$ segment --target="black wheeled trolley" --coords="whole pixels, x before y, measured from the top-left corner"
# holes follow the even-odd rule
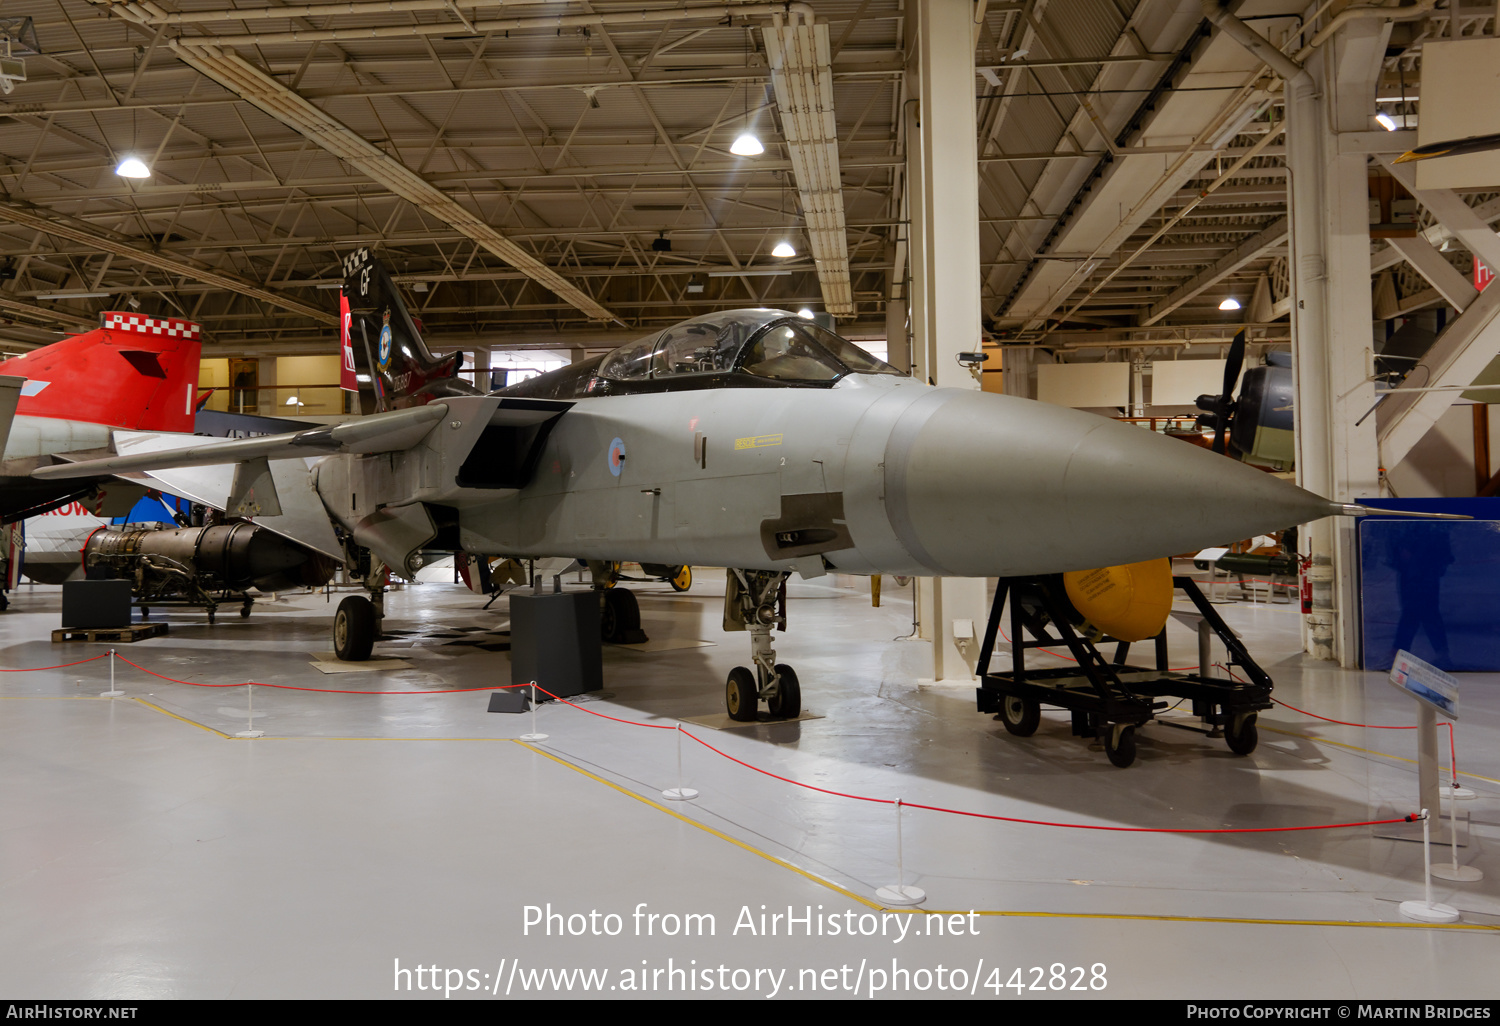
[[[1218,637],[1228,651],[1227,665],[1239,668],[1245,682],[1210,676],[1206,658],[1196,673],[1169,670],[1165,629],[1149,641],[1154,645],[1154,668],[1127,664],[1131,644],[1102,634],[1082,635],[1072,622],[1077,615],[1067,600],[1060,575],[1003,578],[999,581],[980,652],[977,703],[980,712],[995,714],[1010,734],[1026,737],[1037,731],[1043,704],[1070,710],[1073,735],[1099,740],[1113,765],[1127,767],[1136,759],[1135,731],[1168,706],[1166,699],[1189,699],[1192,713],[1206,725],[1202,729],[1176,723],[1166,724],[1224,738],[1232,752],[1248,756],[1257,746],[1256,714],[1271,707],[1272,683],[1190,577],[1174,576],[1173,585],[1187,594],[1201,617],[1200,640],[1207,630]],[[1065,645],[1078,666],[1030,670],[1025,663],[1028,650]],[[1011,651],[1010,672],[990,672],[990,664],[1008,598]],[[1106,659],[1098,646],[1112,642],[1116,645],[1113,661]]]

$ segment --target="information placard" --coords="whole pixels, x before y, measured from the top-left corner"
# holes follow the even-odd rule
[[[1457,680],[1449,674],[1404,650],[1398,650],[1393,662],[1389,679],[1394,686],[1422,702],[1426,703],[1453,721],[1459,718],[1459,697]]]

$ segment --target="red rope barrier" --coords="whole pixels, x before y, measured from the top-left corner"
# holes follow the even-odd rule
[[[1375,725],[1336,720],[1300,709],[1273,697],[1272,701],[1279,705],[1315,719],[1335,724],[1359,727],[1370,729],[1388,729],[1413,730],[1417,729],[1416,725]],[[1450,761],[1451,773],[1455,779],[1458,774],[1456,756],[1456,741],[1452,721],[1438,724],[1448,730],[1450,737]]]
[[[590,710],[562,698],[537,685],[537,690],[541,691],[552,699],[570,707],[589,714],[624,724],[659,729],[673,730],[677,727],[660,724],[652,724],[618,718]]]
[[[495,685],[472,688],[448,689],[436,689],[429,691],[372,691],[337,689],[323,689],[249,681],[232,684],[213,684],[187,681],[169,677],[141,666],[116,652],[117,658],[135,668],[160,679],[193,687],[210,688],[234,688],[246,686],[252,686],[317,693],[376,695],[418,695],[464,693],[470,693],[480,691],[491,691],[530,686],[529,684]]]
[[[1397,819],[1303,826],[1251,828],[1161,828],[1105,826],[1037,820],[980,813],[902,801],[903,806],[956,815],[1029,825],[1122,832],[1139,832],[1195,834],[1281,832],[1334,829],[1419,821],[1421,814],[1411,814]],[[806,789],[835,796],[879,804],[897,804],[894,800],[869,797],[840,792],[803,783],[760,768],[729,755],[687,731],[682,729],[682,734],[727,759],[763,775]]]
[[[378,695],[410,695],[464,693],[533,687],[563,705],[611,721],[628,725],[676,731],[735,764],[776,780],[808,790],[843,798],[877,804],[898,804],[895,800],[853,794],[816,786],[773,773],[732,756],[676,725],[652,724],[615,717],[582,707],[532,683],[427,691],[372,691],[313,688],[248,681],[237,684],[210,684],[177,679],[150,670],[115,652],[107,653],[57,667],[28,668],[37,670],[63,668],[94,661],[113,654],[128,665],[159,679],[192,687],[217,688],[255,686],[316,693]],[[1336,829],[1411,822],[1421,819],[1420,814],[1410,814],[1401,818],[1319,825],[1249,828],[1165,828],[1106,826],[1048,821],[981,813],[902,801],[904,806],[942,813],[1018,824],[1103,831],[1185,834],[1217,834],[1283,832]],[[1277,700],[1279,704],[1317,719],[1349,726],[1374,726],[1334,720],[1301,710]],[[1383,727],[1382,729],[1416,729],[1412,727]],[[1452,724],[1444,724],[1449,727],[1451,744]],[[23,672],[19,670],[6,670],[2,672]]]
[[[55,666],[20,668],[0,668],[0,672],[28,672],[50,670],[75,666],[109,657],[109,651],[98,655],[74,662]]]

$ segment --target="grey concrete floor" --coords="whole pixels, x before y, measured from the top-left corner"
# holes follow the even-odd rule
[[[1463,911],[1456,927],[1422,927],[1399,917],[1397,903],[1421,896],[1421,848],[1364,828],[1293,833],[1190,835],[1106,832],[1026,825],[909,809],[901,815],[905,880],[928,893],[917,915],[884,913],[875,889],[898,882],[895,808],[834,796],[752,772],[683,737],[683,782],[701,795],[688,803],[661,798],[678,781],[676,733],[616,723],[581,710],[664,726],[720,713],[726,671],[749,660],[746,638],[719,630],[723,577],[703,570],[690,593],[636,584],[653,650],[605,648],[606,692],[573,708],[548,704],[536,716],[546,742],[523,744],[530,717],[486,713],[487,694],[431,691],[509,683],[508,654],[463,644],[462,628],[505,629],[505,601],[488,612],[462,587],[425,583],[389,596],[387,628],[410,632],[376,650],[411,667],[324,675],[312,665],[328,641],[332,605],[321,595],[291,595],[210,627],[198,612],[169,612],[170,634],[119,649],[143,668],[201,685],[263,681],[332,691],[254,690],[254,741],[229,736],[248,727],[247,690],[178,685],[117,663],[124,698],[106,699],[108,661],[0,677],[0,992],[27,997],[420,997],[627,996],[944,996],[1017,1000],[1104,997],[1496,998],[1500,981],[1500,676],[1465,675],[1458,749],[1468,788],[1460,861],[1485,871],[1479,884],[1437,884],[1436,898]],[[1070,733],[1063,713],[1047,712],[1036,736],[1019,740],[974,708],[972,687],[918,688],[930,658],[927,643],[892,640],[911,631],[911,592],[886,582],[883,608],[871,609],[866,580],[837,576],[790,585],[791,626],[777,649],[799,672],[811,720],[719,730],[683,725],[728,755],[783,777],[835,791],[1023,819],[1128,827],[1257,827],[1357,821],[1410,812],[1417,797],[1412,733],[1327,725],[1282,708],[1261,716],[1261,747],[1248,759],[1201,735],[1152,724],[1141,733],[1138,763],[1121,771]],[[1292,606],[1235,604],[1223,608],[1288,703],[1341,720],[1414,723],[1412,709],[1379,675],[1305,661]],[[0,620],[0,668],[42,667],[98,654],[108,646],[49,643],[60,612],[59,589],[22,587]],[[1197,661],[1193,635],[1170,627],[1174,666]]]

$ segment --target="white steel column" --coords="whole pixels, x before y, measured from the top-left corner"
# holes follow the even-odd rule
[[[917,5],[918,103],[912,105],[919,125],[908,136],[908,197],[911,214],[912,310],[912,348],[918,372],[938,386],[977,389],[977,383],[956,360],[958,352],[979,350],[982,338],[978,217],[978,190],[972,0],[925,0]],[[985,580],[944,578],[922,581],[919,615],[923,635],[933,642],[933,680],[970,681],[986,616]]]
[[[1299,315],[1295,339],[1299,446],[1298,473],[1303,487],[1340,502],[1379,495],[1378,457],[1373,416],[1356,428],[1355,424],[1374,402],[1368,211],[1368,158],[1364,152],[1341,152],[1340,135],[1369,132],[1375,87],[1390,26],[1371,19],[1350,23],[1308,59],[1307,70],[1321,87],[1322,101],[1307,104],[1319,119],[1316,155],[1293,150],[1290,136],[1288,158],[1293,174],[1317,173],[1322,177],[1321,203],[1307,228],[1321,235],[1323,309],[1321,330],[1304,332]],[[1353,519],[1328,518],[1311,525],[1309,536],[1315,565],[1326,558],[1332,573],[1327,610],[1315,593],[1315,608],[1307,626],[1308,651],[1318,658],[1335,659],[1345,666],[1358,665],[1358,570]],[[1298,259],[1299,295],[1304,277],[1319,274],[1319,269]],[[1315,591],[1324,590],[1315,578]]]

